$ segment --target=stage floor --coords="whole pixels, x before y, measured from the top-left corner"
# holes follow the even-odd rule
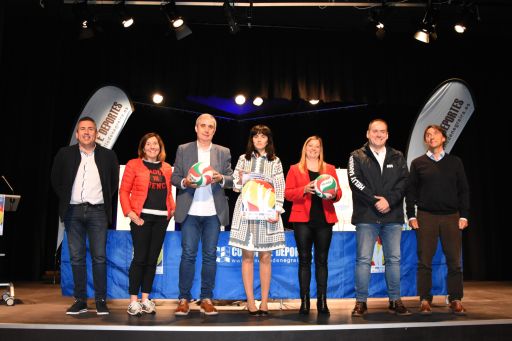
[[[110,326],[127,327],[131,326],[142,327],[156,327],[173,330],[187,329],[198,330],[228,330],[232,327],[253,327],[264,328],[288,327],[295,330],[304,328],[309,330],[315,326],[346,328],[389,328],[396,324],[411,327],[418,324],[422,326],[435,325],[461,325],[512,324],[512,282],[466,282],[463,303],[468,312],[466,316],[456,316],[450,313],[444,296],[435,296],[432,316],[423,316],[418,313],[418,297],[402,298],[405,304],[414,315],[399,317],[387,313],[387,299],[369,299],[369,313],[361,318],[350,317],[355,299],[329,299],[328,304],[331,311],[330,316],[317,315],[315,308],[315,300],[312,300],[312,311],[307,317],[298,314],[300,300],[275,300],[270,304],[271,314],[266,317],[255,317],[248,314],[243,302],[218,302],[219,316],[202,316],[196,303],[191,304],[192,311],[186,318],[173,315],[178,300],[156,300],[157,314],[138,317],[129,316],[126,312],[128,299],[108,300],[111,315],[100,317],[96,315],[93,299],[89,301],[89,312],[74,316],[64,314],[66,310],[72,302],[72,298],[62,296],[59,285],[30,282],[32,283],[14,283],[17,303],[13,306],[0,305],[0,329],[14,327],[23,328],[23,325],[30,325],[30,329],[51,325],[55,328],[76,325],[94,328]]]

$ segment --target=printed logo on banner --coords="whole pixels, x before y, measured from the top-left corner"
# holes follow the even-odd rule
[[[162,274],[164,273],[164,269],[163,264],[164,266],[164,248],[163,245],[159,255],[157,262],[156,270],[155,274]]]
[[[273,256],[271,262],[274,263],[282,263],[287,264],[298,263],[298,252],[297,247],[290,247],[286,246],[285,248],[276,250],[274,251]]]
[[[232,247],[228,245],[229,246],[217,246],[217,253],[216,262],[219,263],[229,264],[230,263],[241,263],[242,250],[236,247]]]
[[[377,239],[375,243],[374,250],[371,263],[371,273],[384,273],[385,271],[385,261],[382,246],[382,242],[379,236]]]
[[[225,264],[236,263],[241,263],[242,259],[242,251],[240,248],[228,246],[217,246],[217,253],[216,262]],[[297,247],[285,247],[285,248],[276,250],[274,251],[271,262],[274,263],[289,264],[298,263],[298,252]],[[259,262],[258,252],[255,252],[255,257],[254,262],[257,263]]]

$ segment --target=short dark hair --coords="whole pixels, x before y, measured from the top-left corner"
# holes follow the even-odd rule
[[[94,119],[89,116],[85,116],[83,117],[82,117],[78,120],[77,125],[77,131],[78,129],[78,125],[81,123],[79,122],[88,121],[93,122],[97,130],[97,125]]]
[[[259,124],[251,128],[246,149],[245,156],[246,160],[250,160],[253,152],[257,152],[254,145],[253,141],[253,137],[258,134],[262,134],[268,137],[268,142],[265,148],[267,155],[267,159],[271,161],[275,159],[275,152],[272,134],[271,130],[268,126]]]
[[[441,126],[433,124],[431,124],[426,127],[424,131],[424,142],[426,139],[426,135],[428,130],[431,129],[431,128],[436,130],[441,133],[444,138],[445,138],[445,143],[444,141],[443,146],[445,145],[447,141],[447,137],[446,132]]]
[[[138,150],[138,154],[139,158],[144,158],[145,156],[144,148],[146,143],[149,138],[154,137],[157,139],[160,148],[160,152],[157,158],[158,160],[159,161],[164,162],[166,158],[165,146],[164,145],[163,141],[159,135],[156,133],[152,132],[144,135],[141,139],[139,143]]]
[[[376,118],[376,119],[371,120],[368,126],[368,130],[370,130],[371,125],[376,122],[381,122],[385,124],[386,126],[386,130],[389,130],[388,125],[388,124],[385,120],[380,118]]]

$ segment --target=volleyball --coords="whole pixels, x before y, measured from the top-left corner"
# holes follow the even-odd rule
[[[338,189],[338,185],[335,178],[328,174],[321,174],[315,179],[314,184],[314,190],[316,195],[323,199],[331,199],[335,197]]]
[[[205,186],[211,183],[213,179],[213,168],[209,165],[203,162],[197,162],[189,169],[188,176],[192,183],[200,187]]]

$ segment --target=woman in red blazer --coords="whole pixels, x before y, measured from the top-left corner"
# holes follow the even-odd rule
[[[125,167],[120,189],[120,200],[122,209],[125,216],[129,217],[131,221],[130,226],[134,253],[129,272],[129,286],[130,302],[127,312],[131,315],[139,316],[143,313],[155,313],[155,304],[149,298],[152,287],[156,269],[157,260],[162,247],[168,222],[174,214],[175,204],[172,194],[172,187],[171,183],[172,169],[169,163],[164,162],[166,156],[164,144],[159,135],[155,133],[148,133],[142,137],[138,149],[138,158],[130,160]],[[141,303],[138,300],[139,289],[142,293]]]
[[[299,163],[292,165],[286,177],[285,198],[293,203],[289,220],[293,224],[295,237],[299,255],[299,278],[301,305],[299,313],[308,315],[310,308],[310,290],[312,251],[312,246],[315,246],[315,263],[317,290],[317,309],[320,314],[330,314],[326,301],[328,270],[327,265],[327,259],[332,236],[332,226],[338,221],[333,204],[341,198],[341,190],[338,185],[336,196],[331,199],[322,199],[314,193],[314,180],[321,174],[329,174],[333,176],[339,185],[335,167],[323,161],[323,146],[322,139],[317,136],[311,136],[304,143]]]

